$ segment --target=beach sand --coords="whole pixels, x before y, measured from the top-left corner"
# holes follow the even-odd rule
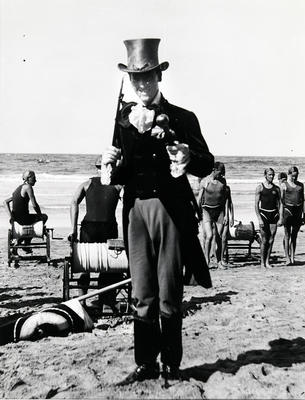
[[[184,309],[186,315],[183,322],[183,334],[184,354],[181,368],[183,375],[183,381],[171,381],[166,389],[162,378],[122,387],[115,385],[134,369],[132,322],[131,317],[98,320],[92,333],[73,334],[66,337],[49,337],[36,342],[25,342],[13,343],[0,347],[0,398],[147,398],[268,399],[305,398],[305,322],[304,311],[305,297],[304,282],[305,260],[305,232],[299,232],[296,265],[287,267],[284,263],[282,246],[283,228],[279,228],[274,247],[274,269],[262,270],[259,265],[258,250],[253,251],[254,259],[247,260],[241,255],[228,270],[212,270],[213,288],[207,290],[197,286],[186,286],[184,293]],[[1,323],[18,314],[25,314],[62,301],[62,261],[58,262],[57,266],[33,263],[22,264],[18,269],[7,267],[6,258],[7,246],[5,230],[0,234],[0,277],[1,281],[0,300]],[[52,258],[59,260],[69,255],[69,243],[65,240],[52,240]],[[66,237],[68,230],[63,228],[55,231],[55,236]]]

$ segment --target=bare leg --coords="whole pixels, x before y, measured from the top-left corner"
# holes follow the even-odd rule
[[[262,268],[266,268],[267,249],[267,244],[269,241],[269,236],[267,231],[263,228],[260,229],[261,237],[260,251],[261,259],[261,266]]]
[[[221,263],[223,266],[227,266],[227,260],[225,260],[227,245],[227,240],[229,228],[229,226],[227,223],[225,226],[224,224],[222,235],[221,252]]]
[[[293,225],[291,234],[290,249],[291,263],[294,264],[295,262],[295,254],[297,238],[298,233],[299,229],[299,226],[294,226]]]
[[[291,226],[289,225],[285,225],[284,228],[285,235],[284,238],[284,249],[286,261],[286,265],[290,265],[291,264],[290,251],[291,230]]]
[[[267,251],[266,260],[266,267],[268,268],[272,268],[272,266],[270,263],[270,257],[272,250],[273,245],[275,236],[277,229],[277,225],[275,224],[270,224],[270,234]]]
[[[207,264],[209,265],[210,261],[210,254],[212,241],[213,235],[213,227],[211,222],[208,221],[203,223],[203,227],[205,238],[204,247],[204,251]]]
[[[224,226],[224,224],[222,223],[216,223],[215,236],[215,240],[217,245],[216,254],[217,261],[218,263],[221,261],[222,247],[222,237]]]
[[[216,228],[215,229],[215,224],[212,225],[213,234],[212,238],[210,254],[210,258],[214,257],[217,258],[217,246],[215,230]]]

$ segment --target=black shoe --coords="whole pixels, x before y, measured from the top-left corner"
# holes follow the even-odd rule
[[[180,380],[181,378],[179,367],[175,366],[171,366],[164,364],[162,365],[162,369],[161,376],[166,380]]]
[[[144,364],[137,366],[138,367],[121,382],[117,385],[122,386],[131,384],[135,382],[141,382],[148,379],[158,379],[160,374],[159,366],[158,362],[153,364]]]

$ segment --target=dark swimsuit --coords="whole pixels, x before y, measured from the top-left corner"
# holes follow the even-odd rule
[[[276,189],[276,185],[272,184],[272,188],[266,188],[264,184],[262,183],[263,190],[261,191],[260,198],[260,203],[259,212],[265,224],[276,224],[279,219],[279,214],[278,207],[279,193]]]
[[[295,187],[290,186],[288,182],[284,182],[286,187],[285,194],[285,199],[284,210],[283,221],[284,225],[288,225],[301,226],[302,224],[303,202],[303,186],[297,182]]]
[[[30,225],[42,220],[41,216],[37,214],[30,214],[29,211],[29,197],[27,193],[25,193],[25,197],[21,196],[21,192],[23,185],[21,185],[13,192],[12,197],[12,214],[13,220],[22,225]]]
[[[224,216],[224,202],[226,198],[226,184],[225,180],[221,179],[222,180],[218,180],[214,183],[209,182],[207,185],[203,195],[204,197],[202,200],[203,203],[202,208],[207,211],[212,221],[218,223],[222,223]]]
[[[115,185],[102,185],[99,177],[93,177],[86,193],[86,214],[81,224],[80,242],[87,242],[91,243],[98,242],[102,243],[107,241],[107,239],[117,238],[118,234],[118,229],[115,217],[115,212],[119,198],[119,193]]]

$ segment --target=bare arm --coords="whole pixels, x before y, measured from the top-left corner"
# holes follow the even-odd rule
[[[277,224],[281,225],[283,222],[284,207],[285,201],[285,194],[286,186],[283,184],[281,184],[280,189],[280,199],[279,216],[279,223]]]
[[[70,217],[72,229],[72,234],[76,240],[77,237],[77,227],[79,211],[79,205],[85,196],[86,192],[86,188],[89,183],[90,185],[90,181],[86,181],[86,182],[80,185],[77,189],[72,199],[70,206]]]
[[[199,190],[198,199],[198,205],[200,209],[204,203],[204,197],[205,187],[202,187],[200,191]]]
[[[37,202],[34,194],[33,187],[31,185],[27,184],[28,185],[24,185],[24,190],[28,195],[34,210],[37,214],[41,214],[41,211],[39,206]]]
[[[260,196],[262,190],[262,186],[263,185],[259,184],[256,189],[255,196],[255,210],[258,220],[260,226],[263,225],[263,221],[259,212],[259,208]]]
[[[281,191],[280,187],[277,187],[276,189],[278,193],[277,206],[277,207],[279,211],[279,217],[278,226],[281,226],[283,223],[283,204],[281,200]]]
[[[301,184],[302,186],[302,197],[303,201],[302,204],[303,216],[302,220],[303,218],[303,223],[305,223],[305,209],[304,194],[304,186],[305,185]]]
[[[4,206],[10,218],[12,218],[11,207],[10,209],[10,204],[12,201],[12,197],[9,198],[5,200],[4,201]]]
[[[232,227],[234,224],[234,209],[231,195],[231,191],[229,186],[227,186],[227,196],[228,206],[230,217],[230,226]]]

